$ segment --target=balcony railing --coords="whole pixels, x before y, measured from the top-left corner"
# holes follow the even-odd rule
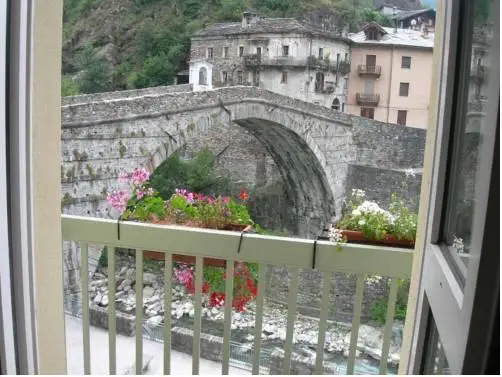
[[[358,68],[358,74],[361,75],[371,75],[379,77],[381,74],[381,66],[377,65],[359,65]]]
[[[331,308],[330,299],[331,280],[334,272],[357,275],[346,374],[354,374],[364,289],[367,274],[389,277],[389,292],[379,368],[380,375],[387,372],[399,278],[410,278],[413,252],[409,250],[358,244],[343,244],[342,251],[337,250],[336,245],[328,242],[293,238],[265,236],[241,233],[127,222],[118,223],[112,220],[62,215],[62,233],[64,241],[77,241],[80,247],[83,348],[83,372],[89,374],[91,370],[88,251],[89,244],[107,245],[108,307],[107,315],[109,372],[115,375],[117,371],[117,314],[115,304],[117,288],[116,273],[116,258],[118,248],[135,249],[135,281],[143,282],[144,250],[153,250],[164,254],[164,293],[163,303],[165,310],[163,333],[163,374],[170,374],[171,370],[171,330],[172,321],[170,311],[172,301],[171,272],[173,253],[195,256],[195,283],[192,349],[192,373],[198,375],[201,355],[201,333],[203,266],[204,256],[226,260],[226,270],[223,341],[221,356],[222,374],[229,374],[230,345],[234,267],[234,261],[258,263],[258,274],[252,362],[252,374],[259,374],[264,306],[264,296],[267,265],[286,266],[291,275],[287,312],[287,323],[281,367],[283,374],[289,374],[292,363],[294,326],[297,310],[297,295],[299,269],[316,270],[322,272],[319,326],[315,361],[312,367],[313,374],[322,374],[328,315]],[[144,311],[143,289],[136,289],[135,326],[135,374],[143,374],[143,346],[142,327]]]
[[[343,61],[337,62],[332,62],[326,59],[319,59],[314,56],[304,57],[283,56],[277,57],[268,57],[256,54],[249,54],[243,57],[245,66],[255,68],[259,66],[266,67],[305,68],[317,69],[320,70],[334,72],[338,72],[342,74],[346,74],[350,72],[350,62]]]
[[[379,94],[356,93],[356,101],[359,105],[376,106],[377,106],[379,102],[380,96]]]

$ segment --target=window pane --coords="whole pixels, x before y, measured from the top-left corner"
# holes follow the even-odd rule
[[[465,46],[469,51],[461,66],[465,89],[458,94],[457,105],[457,122],[454,126],[453,133],[454,145],[450,162],[451,166],[449,186],[447,193],[447,211],[445,216],[444,240],[449,245],[459,266],[467,264],[471,248],[474,214],[475,207],[482,194],[476,191],[480,181],[477,177],[478,173],[483,170],[491,169],[491,165],[480,166],[480,157],[492,151],[494,143],[493,131],[497,125],[493,115],[488,117],[487,108],[497,108],[489,105],[494,102],[498,104],[499,96],[489,97],[489,93],[493,91],[493,86],[498,87],[499,83],[498,67],[491,66],[491,60],[499,54],[498,45],[492,43],[493,31],[493,24],[490,19],[491,12],[478,5],[475,10],[476,14],[475,21],[468,34],[469,45]],[[494,4],[490,0],[488,4],[489,9]],[[487,138],[487,133],[493,134]],[[460,268],[461,273],[466,268]]]
[[[409,88],[409,83],[400,83],[399,94],[401,96],[408,96]]]

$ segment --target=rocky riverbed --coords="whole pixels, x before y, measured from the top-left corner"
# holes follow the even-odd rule
[[[195,312],[193,296],[185,293],[182,286],[172,285],[172,303],[168,311],[164,307],[164,291],[163,272],[161,267],[147,268],[143,275],[143,304],[146,326],[152,329],[163,325],[165,313],[169,313],[173,321],[173,325],[191,328]],[[286,340],[287,307],[266,301],[263,316],[263,324],[261,336],[264,350],[282,346]],[[338,364],[343,363],[348,355],[350,345],[351,329],[350,323],[328,321],[324,346],[326,362],[330,360]],[[131,263],[122,263],[118,266],[116,276],[116,295],[115,300],[117,310],[133,315],[136,308],[136,271]],[[358,359],[377,366],[381,358],[383,327],[361,324],[359,330],[356,355]],[[315,355],[318,339],[319,319],[297,314],[295,322],[293,340],[295,351],[302,354]],[[254,339],[255,313],[255,303],[250,303],[244,312],[232,312],[232,341],[242,344],[243,353],[250,348]],[[102,267],[93,277],[89,285],[90,298],[95,305],[106,308],[109,303],[107,269]],[[207,295],[203,295],[203,331],[218,336],[223,336],[224,308],[208,308]],[[388,360],[390,371],[394,371],[398,364],[402,338],[403,324],[395,321],[392,332],[392,340]]]

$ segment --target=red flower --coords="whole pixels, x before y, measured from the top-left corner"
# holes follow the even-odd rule
[[[249,197],[249,195],[245,190],[241,190],[239,194],[239,198],[243,201],[247,200]]]

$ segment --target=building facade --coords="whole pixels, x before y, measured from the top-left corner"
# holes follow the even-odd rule
[[[374,23],[370,23],[364,27],[362,31],[349,36],[352,42],[351,51],[351,67],[348,81],[347,112],[351,114],[358,115],[389,123],[393,123],[420,128],[427,128],[429,100],[432,75],[432,66],[434,35],[423,25],[419,25],[412,29],[386,28]]]
[[[315,103],[341,111],[345,110],[348,86],[348,73],[350,66],[350,55],[349,40],[340,33],[315,28],[310,25],[291,18],[263,18],[254,12],[245,12],[242,21],[217,24],[202,30],[195,34],[191,41],[189,80],[195,90],[206,90],[224,86],[239,85],[255,85],[270,91],[306,101]]]

